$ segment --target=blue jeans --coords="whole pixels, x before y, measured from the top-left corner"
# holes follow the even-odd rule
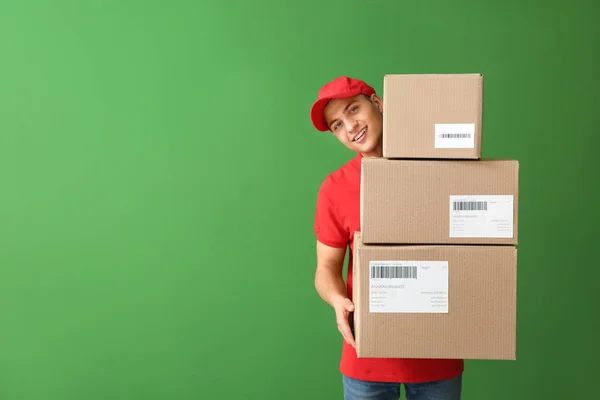
[[[418,383],[408,383],[404,384],[406,395],[406,400],[460,400],[462,389],[462,374],[456,377],[446,380]],[[344,400],[398,400],[400,396],[401,383],[371,382],[358,380],[343,376],[343,380]]]

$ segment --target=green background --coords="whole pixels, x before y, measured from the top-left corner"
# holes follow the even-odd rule
[[[315,258],[312,226],[316,192],[324,176],[354,156],[330,135],[315,132],[307,116],[319,86],[338,75],[352,75],[369,81],[380,93],[385,73],[481,72],[485,75],[484,157],[517,158],[521,166],[517,361],[466,361],[464,400],[586,398],[595,393],[599,347],[594,323],[598,314],[598,205],[597,152],[599,3],[522,1],[433,1],[405,2],[386,0],[212,1],[9,1],[0,2],[0,400],[189,399],[342,399],[338,368],[341,342],[332,310],[318,298],[313,285]]]

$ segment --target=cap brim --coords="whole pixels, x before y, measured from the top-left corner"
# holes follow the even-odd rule
[[[330,130],[328,125],[324,117],[324,109],[327,104],[332,98],[321,98],[313,103],[311,110],[311,120],[315,128],[320,131],[323,132]]]

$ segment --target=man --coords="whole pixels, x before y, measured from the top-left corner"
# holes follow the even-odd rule
[[[461,393],[463,360],[409,359],[373,359],[357,358],[349,317],[354,309],[352,298],[353,239],[355,231],[360,231],[360,174],[362,157],[382,157],[383,101],[371,86],[360,80],[342,76],[322,86],[311,109],[310,116],[314,127],[321,132],[330,131],[345,146],[357,154],[353,159],[325,178],[318,193],[314,226],[316,236],[317,263],[315,277],[315,286],[319,296],[335,310],[338,329],[344,339],[340,364],[343,381],[344,399],[349,400],[365,399],[388,400],[399,398],[401,384],[404,384],[407,400],[459,400]],[[347,248],[350,248],[347,281],[345,285],[342,275],[343,263]]]

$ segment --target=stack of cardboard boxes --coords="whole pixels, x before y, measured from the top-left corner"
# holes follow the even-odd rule
[[[355,304],[354,325],[358,357],[497,359],[516,359],[516,285],[518,230],[518,194],[519,164],[516,160],[482,159],[483,79],[482,74],[385,75],[383,95],[384,106],[383,158],[362,158],[361,231],[355,233],[355,245],[353,298]]]

